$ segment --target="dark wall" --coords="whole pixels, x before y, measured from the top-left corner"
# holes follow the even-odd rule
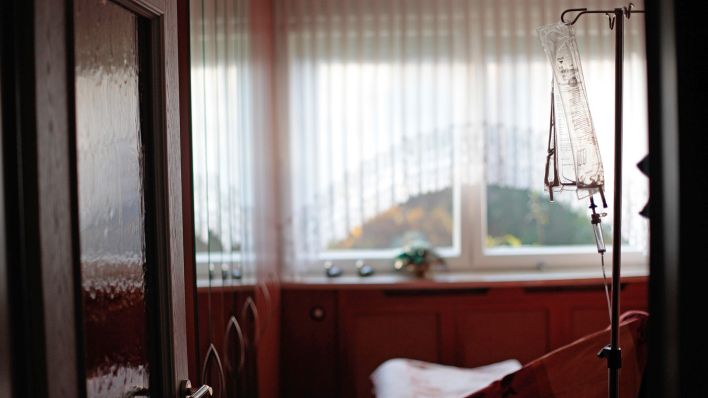
[[[708,182],[708,169],[706,165],[708,145],[705,112],[708,96],[708,60],[705,56],[708,34],[705,29],[705,13],[699,1],[648,0],[647,5],[647,55],[648,59],[651,175],[651,275],[650,286],[651,336],[648,390],[651,397],[680,397],[708,396],[708,385],[704,381],[706,366],[706,348],[704,332],[699,326],[700,314],[705,313],[703,291],[703,269],[708,262],[708,253],[705,249],[705,240],[708,235],[707,199],[703,194]]]

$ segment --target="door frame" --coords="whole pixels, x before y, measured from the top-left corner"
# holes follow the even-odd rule
[[[1,268],[6,284],[1,290],[9,304],[9,321],[2,332],[9,335],[10,388],[15,395],[43,397],[82,396],[85,388],[79,381],[82,373],[80,323],[80,294],[76,284],[78,274],[76,212],[76,189],[71,110],[72,90],[68,82],[68,5],[66,1],[38,0],[31,1],[12,0],[3,2],[3,61],[2,65],[3,127],[3,171],[5,244],[8,249]]]
[[[2,2],[2,78],[0,85],[2,96],[2,137],[0,159],[3,180],[0,195],[0,318],[0,363],[6,370],[0,378],[0,392],[37,397],[86,396],[81,288],[76,154],[73,37],[73,4],[71,0],[7,0]],[[155,320],[150,331],[151,345],[158,356],[150,360],[158,380],[150,376],[155,396],[177,396],[181,380],[187,379],[187,346],[185,316],[184,251],[182,236],[181,136],[177,48],[177,2],[161,0],[117,0],[119,4],[148,20],[149,84],[159,95],[149,99],[151,106],[147,116],[165,115],[151,118],[154,173],[146,177],[146,193],[167,206],[154,206],[155,254],[159,268],[147,282],[159,293],[152,305]]]
[[[193,165],[191,119],[191,67],[190,26],[190,0],[177,0],[178,28],[178,56],[179,68],[181,148],[182,174],[182,194],[183,234],[184,256],[183,261],[185,301],[185,317],[188,363],[188,371],[191,381],[203,384],[198,370],[200,354],[199,349],[199,318],[196,305],[197,301],[197,281],[195,259],[194,200],[193,183]]]

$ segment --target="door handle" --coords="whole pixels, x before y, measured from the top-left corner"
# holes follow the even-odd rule
[[[181,391],[180,395],[185,398],[204,398],[213,396],[213,389],[207,385],[203,385],[199,388],[195,390],[193,389],[190,380],[182,380],[180,390]]]

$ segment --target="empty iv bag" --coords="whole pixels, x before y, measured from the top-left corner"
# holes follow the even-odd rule
[[[555,126],[560,134],[554,146],[554,167],[565,181],[575,179],[574,184],[561,184],[575,186],[578,198],[582,199],[604,190],[604,171],[596,136],[588,104],[586,91],[575,34],[574,27],[561,22],[536,28],[543,47],[552,67],[556,95],[560,97],[556,102],[556,115]],[[563,152],[571,155],[572,163],[565,157]],[[566,133],[569,142],[565,142]],[[568,169],[572,166],[574,173]]]

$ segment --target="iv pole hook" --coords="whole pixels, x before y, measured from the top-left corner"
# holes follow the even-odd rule
[[[589,10],[586,8],[573,8],[571,9],[567,9],[561,13],[561,22],[567,25],[574,25],[580,17],[584,14],[597,14],[601,13],[605,14],[609,17],[610,21],[610,29],[613,31],[616,20],[616,10]],[[622,8],[622,15],[628,19],[630,18],[632,13],[645,13],[645,10],[634,10],[634,4],[629,2],[629,5]],[[566,13],[577,13],[574,18],[570,21],[566,21]]]
[[[587,11],[589,9],[585,8],[576,8],[572,9],[568,9],[564,11],[561,15],[561,22],[565,23],[567,25],[574,25],[581,15]],[[570,12],[579,12],[571,22],[566,22],[565,17],[565,15]]]

